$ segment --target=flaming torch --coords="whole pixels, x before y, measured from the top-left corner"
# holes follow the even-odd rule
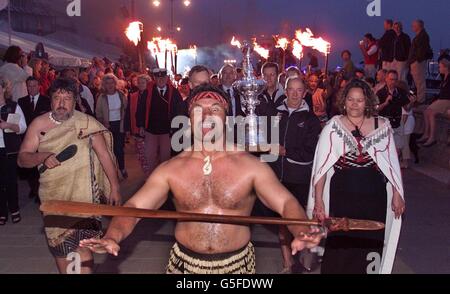
[[[174,68],[174,64],[173,57],[177,55],[178,51],[177,45],[171,40],[169,39],[163,39],[159,37],[157,38],[153,38],[153,40],[148,42],[148,48],[151,52],[157,63],[158,67],[160,67],[159,60],[159,59],[164,58],[165,66],[166,69],[171,68],[172,70],[176,70],[176,68]],[[169,67],[168,53],[172,54],[171,60],[171,64]]]
[[[138,21],[134,21],[136,22],[131,22],[127,28],[126,27],[125,33],[127,37],[130,41],[134,43],[138,50],[139,68],[139,69],[142,73],[143,67],[143,56],[141,48],[139,45],[141,40],[141,35],[143,31],[143,23]]]
[[[281,38],[278,36],[274,36],[275,40],[277,40],[277,42],[275,46],[276,48],[280,48],[282,51],[282,61],[281,68],[284,72],[284,70],[286,66],[286,51],[290,42],[289,41],[287,38]]]
[[[257,43],[256,39],[253,39],[253,51],[257,53],[262,57],[265,59],[268,59],[269,57],[270,52],[269,50],[264,48]],[[243,47],[240,41],[238,40],[233,36],[233,37],[230,43],[231,45],[236,47],[240,49]]]
[[[231,41],[231,45],[236,47],[240,49],[242,48],[242,45],[240,41],[238,40],[233,36],[232,40]]]
[[[127,38],[137,46],[138,44],[141,40],[141,34],[143,31],[143,23],[136,21],[131,23],[130,23],[125,32]]]
[[[327,74],[328,68],[328,64],[329,56],[331,52],[331,44],[327,41],[320,37],[319,38],[315,38],[313,33],[312,32],[308,27],[304,33],[301,29],[300,29],[296,31],[296,38],[300,43],[302,45],[306,47],[309,47],[318,51],[322,53],[326,56],[326,73],[324,74]]]
[[[158,46],[158,41],[162,40],[160,39],[162,38],[153,38],[153,40],[148,42],[147,45],[147,46],[150,51],[156,62],[156,65],[159,69],[160,67],[160,66],[158,54],[160,53],[160,49]]]
[[[254,48],[253,48],[255,52],[256,52],[263,58],[267,60],[269,57],[270,52],[269,50],[262,47],[256,42],[256,38],[253,43]]]
[[[296,39],[295,38],[292,42],[292,45],[293,49],[292,54],[298,59],[299,63],[299,68],[301,68],[301,64],[303,57],[303,47],[300,42]]]

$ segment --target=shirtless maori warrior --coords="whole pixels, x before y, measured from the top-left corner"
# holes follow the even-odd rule
[[[296,200],[281,184],[269,166],[246,152],[228,151],[222,131],[213,141],[214,152],[209,148],[200,148],[200,151],[187,151],[158,167],[144,185],[125,205],[125,207],[148,209],[159,209],[167,199],[170,190],[174,194],[173,198],[177,211],[182,212],[242,216],[249,216],[257,197],[267,206],[285,218],[298,219],[306,219],[305,211]],[[203,274],[228,274],[232,273],[249,274],[255,273],[255,250],[250,242],[251,234],[249,226],[211,223],[178,222],[175,231],[176,243],[171,250],[167,273]],[[192,95],[190,106],[190,117],[194,134],[194,145],[204,146],[203,138],[213,131],[219,122],[224,126],[229,104],[224,93],[211,86],[200,86]],[[103,239],[91,239],[82,241],[80,245],[97,253],[107,253],[118,256],[120,248],[118,244],[131,234],[139,219],[123,217],[114,217]],[[302,249],[316,247],[322,237],[317,230],[301,226],[290,226],[289,229],[295,238],[291,245],[293,255]],[[193,118],[201,116],[198,122]]]

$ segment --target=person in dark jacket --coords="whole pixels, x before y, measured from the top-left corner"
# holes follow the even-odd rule
[[[384,26],[385,32],[379,41],[378,44],[380,51],[380,57],[382,64],[382,68],[388,70],[393,69],[392,64],[394,60],[395,48],[395,41],[397,37],[396,33],[393,29],[393,20],[389,19],[384,21]]]
[[[277,161],[271,164],[274,171],[283,184],[297,199],[303,207],[306,207],[308,198],[312,168],[312,164],[316,147],[321,130],[321,125],[319,120],[303,99],[306,92],[306,87],[302,79],[296,77],[287,79],[287,86],[286,90],[287,98],[277,109],[280,120],[280,144],[279,157]],[[288,246],[292,240],[286,227],[280,227],[280,241],[284,262],[284,272],[288,273],[293,271],[294,260]]]
[[[136,114],[136,122],[137,126],[140,130],[140,136],[145,138],[145,152],[146,160],[149,164],[148,175],[152,173],[155,168],[160,164],[170,159],[172,151],[171,146],[171,136],[174,130],[171,127],[172,119],[179,115],[183,115],[187,116],[187,105],[176,88],[170,83],[166,69],[155,69],[153,73],[156,83],[150,82],[147,89],[148,93],[147,99],[140,99]]]
[[[417,90],[417,99],[419,103],[424,103],[426,99],[426,76],[428,60],[433,59],[433,53],[432,49],[430,45],[430,39],[428,33],[426,32],[424,22],[421,20],[415,20],[412,25],[412,30],[416,33],[416,37],[413,39],[408,62],[410,65],[411,71]]]
[[[403,32],[403,27],[402,23],[398,21],[394,23],[394,30],[396,33],[395,48],[394,55],[393,68],[398,72],[400,81],[407,81],[407,76],[409,68],[407,63],[411,46],[411,39],[407,34]]]
[[[386,86],[376,93],[379,99],[380,104],[378,110],[380,115],[388,119],[389,120],[394,131],[394,136],[395,144],[398,150],[401,150],[404,146],[403,134],[404,124],[402,121],[402,108],[410,103],[407,92],[401,88],[397,86],[398,80],[398,72],[392,70],[387,73],[386,80]]]
[[[39,116],[46,113],[51,111],[51,101],[49,97],[41,95],[39,92],[40,88],[39,81],[33,77],[29,77],[26,82],[28,94],[28,96],[23,97],[18,100],[18,104],[22,110],[24,114],[27,125],[31,125],[32,121]],[[30,188],[29,198],[39,202],[38,189],[39,191],[39,174],[37,168],[31,169],[20,169],[20,175],[27,180]]]

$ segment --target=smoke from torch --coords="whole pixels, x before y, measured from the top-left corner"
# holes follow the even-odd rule
[[[197,58],[197,46],[195,45],[191,45],[189,49],[189,55],[191,55],[194,59]]]

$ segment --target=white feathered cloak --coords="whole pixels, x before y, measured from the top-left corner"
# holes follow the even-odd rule
[[[389,122],[387,119],[380,118],[380,127],[367,136],[361,143],[363,147],[363,152],[367,151],[376,163],[388,180],[387,189],[387,211],[384,247],[379,274],[391,274],[394,262],[402,223],[402,219],[395,219],[395,215],[392,209],[393,187],[398,191],[404,200],[404,192],[400,166],[393,136],[393,131]],[[307,211],[309,217],[312,218],[314,206],[315,186],[324,175],[328,175],[323,194],[323,198],[326,214],[329,215],[330,180],[334,173],[334,165],[343,155],[352,150],[357,150],[357,142],[351,133],[346,129],[341,121],[342,116],[336,116],[330,120],[323,130],[316,150],[312,176],[310,192]],[[382,126],[382,120],[386,122]]]

